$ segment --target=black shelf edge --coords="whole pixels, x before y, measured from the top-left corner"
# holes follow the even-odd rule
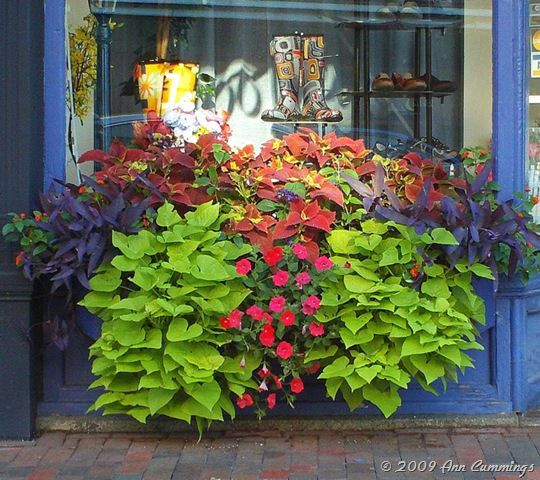
[[[335,96],[345,96],[366,97],[368,96],[376,98],[397,98],[416,97],[425,96],[440,97],[444,97],[452,95],[456,93],[455,91],[448,92],[430,91],[395,91],[389,90],[391,91],[371,91],[367,92],[363,91],[344,91],[340,92]]]
[[[373,19],[340,22],[335,26],[340,27],[359,29],[368,28],[375,30],[408,30],[413,31],[417,29],[438,29],[442,30],[448,28],[461,25],[459,17],[447,18],[442,19],[438,18],[425,19],[397,20],[390,20],[386,21]]]

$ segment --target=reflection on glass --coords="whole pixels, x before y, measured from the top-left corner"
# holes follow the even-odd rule
[[[226,112],[233,146],[260,145],[270,137],[281,137],[305,124],[322,133],[330,132],[365,139],[367,145],[388,157],[413,147],[426,156],[447,162],[451,171],[461,160],[458,152],[465,146],[489,146],[491,139],[491,0],[419,0],[400,7],[384,0],[282,1],[250,0],[68,0],[73,12],[89,7],[105,27],[110,20],[122,28],[113,28],[109,36],[98,30],[98,48],[104,58],[110,58],[110,69],[98,71],[97,102],[95,129],[105,128],[107,135],[97,138],[129,140],[132,136],[132,123],[151,111],[163,117],[170,111],[178,128],[182,128],[182,114],[190,114],[185,95],[196,92],[199,99],[194,108],[214,108],[217,115]],[[196,86],[191,81],[196,77],[192,67],[198,69]],[[110,114],[99,109],[110,104]]]

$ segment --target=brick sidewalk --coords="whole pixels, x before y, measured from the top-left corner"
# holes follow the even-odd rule
[[[313,480],[430,479],[494,479],[503,480],[519,478],[519,474],[474,472],[467,468],[465,472],[443,472],[440,467],[453,465],[457,469],[461,463],[467,466],[478,460],[485,465],[537,464],[535,470],[522,478],[540,480],[540,428],[494,428],[481,430],[461,429],[383,432],[362,434],[341,432],[306,433],[293,434],[272,432],[257,436],[231,432],[221,435],[206,436],[199,444],[195,437],[140,434],[67,434],[56,432],[43,434],[33,445],[0,447],[0,479],[61,480],[115,479],[120,480],[200,480],[257,480],[268,479]],[[433,472],[395,472],[401,465],[414,471],[415,462],[427,461],[427,465],[419,464],[420,468],[429,468],[431,462]],[[382,471],[384,461],[391,463],[391,472]]]

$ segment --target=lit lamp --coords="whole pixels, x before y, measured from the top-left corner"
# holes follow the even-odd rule
[[[194,63],[172,62],[160,60],[138,63],[135,72],[135,78],[138,83],[139,97],[143,104],[143,112],[147,113],[153,109],[160,117],[171,107],[178,103],[185,101],[195,102],[195,91],[197,76],[199,69],[199,65]]]

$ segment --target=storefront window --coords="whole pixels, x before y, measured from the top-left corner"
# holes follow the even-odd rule
[[[97,18],[96,37],[102,63],[97,66],[96,110],[87,113],[83,128],[77,121],[79,151],[90,142],[107,143],[114,137],[128,142],[132,135],[132,123],[152,111],[167,119],[185,135],[195,134],[183,112],[193,108],[227,112],[232,145],[260,144],[272,137],[280,137],[305,125],[322,133],[331,132],[365,140],[368,146],[387,156],[397,155],[413,146],[432,158],[445,160],[452,170],[459,162],[459,153],[464,146],[489,146],[491,139],[491,0],[423,0],[415,1],[353,0],[314,1],[228,0],[120,0],[110,1],[90,0],[90,10]],[[82,11],[89,8],[86,0],[69,0],[72,23],[83,18]],[[201,119],[206,129],[212,128],[212,118]]]

